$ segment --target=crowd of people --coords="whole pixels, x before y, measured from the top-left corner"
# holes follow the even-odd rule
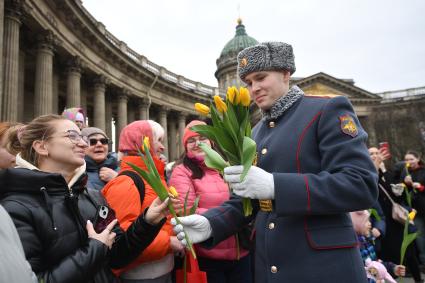
[[[290,76],[295,72],[293,49],[288,43],[266,42],[243,50],[238,56],[238,74],[248,87],[252,98],[263,114],[263,118],[252,131],[258,153],[256,164],[250,168],[245,179],[241,180],[242,166],[226,167],[223,175],[205,165],[205,154],[199,145],[215,146],[208,138],[192,131],[191,126],[206,125],[206,121],[194,120],[187,124],[182,139],[184,151],[180,158],[167,164],[164,158],[164,128],[154,120],[141,120],[130,123],[120,133],[117,153],[111,151],[111,140],[102,129],[87,126],[83,108],[69,108],[59,115],[51,114],[37,117],[28,123],[0,122],[0,129],[0,232],[0,278],[6,282],[95,282],[162,283],[181,282],[177,270],[183,268],[180,262],[187,252],[187,235],[194,244],[200,271],[205,272],[208,283],[233,282],[387,282],[410,273],[416,282],[422,282],[421,271],[425,270],[425,165],[417,152],[409,150],[402,161],[393,161],[387,148],[367,147],[367,134],[362,128],[349,101],[344,97],[310,97],[296,86],[289,87]],[[133,168],[131,163],[146,171],[148,167],[139,156],[145,136],[149,138],[149,150],[164,187],[173,186],[177,192],[162,202],[153,189]],[[394,203],[417,216],[408,223],[409,233],[418,232],[418,237],[407,249],[405,261],[401,263],[400,250],[405,232],[405,225],[393,217]],[[181,212],[178,221],[169,215],[168,204],[178,212],[195,204],[197,208],[191,216]],[[245,197],[252,199],[253,212],[249,217],[243,214],[241,201]]]

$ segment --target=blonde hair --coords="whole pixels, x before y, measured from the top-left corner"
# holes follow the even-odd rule
[[[33,143],[38,140],[42,141],[51,136],[55,131],[54,122],[65,120],[68,119],[58,115],[50,114],[46,115],[40,116],[34,119],[23,129],[19,135],[19,140],[21,147],[21,157],[32,164],[38,167],[38,162],[39,156],[37,152],[33,149]]]
[[[4,134],[5,140],[4,146],[7,151],[13,155],[17,155],[21,150],[21,145],[19,139],[21,133],[25,126],[24,124],[18,123],[13,123]]]
[[[160,137],[163,137],[165,133],[165,132],[162,126],[158,123],[152,120],[148,120],[148,122],[152,129],[152,134],[154,141],[158,141]]]

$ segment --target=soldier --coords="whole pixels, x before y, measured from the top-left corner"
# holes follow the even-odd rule
[[[256,240],[255,281],[261,282],[366,282],[366,276],[358,249],[356,237],[348,212],[370,208],[377,198],[377,175],[365,144],[367,135],[361,126],[348,99],[342,96],[330,97],[307,96],[296,86],[289,87],[290,77],[295,71],[294,55],[291,44],[276,42],[266,42],[245,49],[238,54],[238,72],[241,79],[247,84],[252,98],[262,112],[263,118],[253,129],[253,137],[257,144],[258,164],[251,167],[244,181],[240,181],[242,166],[225,167],[224,177],[237,196],[217,208],[208,211],[202,215],[193,215],[179,218],[183,225],[174,226],[183,243],[183,228],[194,243],[206,241],[203,245],[212,246],[240,230],[249,219],[243,216],[241,197],[251,198],[254,208],[253,214],[256,218]]]

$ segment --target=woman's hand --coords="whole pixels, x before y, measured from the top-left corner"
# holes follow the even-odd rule
[[[412,177],[409,175],[404,178],[404,183],[408,186],[412,186],[413,182]]]
[[[88,219],[86,227],[88,233],[88,237],[91,238],[95,239],[101,242],[106,245],[110,250],[115,240],[116,234],[115,232],[111,232],[113,228],[117,223],[117,219],[115,219],[110,223],[109,223],[107,227],[102,232],[98,234],[94,229],[92,222]]]
[[[185,246],[178,240],[176,236],[171,236],[170,239],[170,245],[171,249],[175,254],[179,254],[184,253]]]
[[[118,173],[112,169],[111,169],[107,167],[102,167],[99,171],[99,178],[103,181],[107,183],[108,182],[114,178],[118,175]]]
[[[170,198],[165,199],[163,203],[158,196],[151,204],[148,208],[145,214],[145,221],[149,223],[150,224],[158,224],[162,219],[168,215],[168,203]]]

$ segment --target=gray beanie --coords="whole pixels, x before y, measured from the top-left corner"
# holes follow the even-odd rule
[[[83,128],[81,132],[82,135],[88,137],[88,138],[93,135],[97,134],[101,134],[102,135],[106,138],[108,138],[106,134],[101,129],[94,127],[86,127],[88,128]]]
[[[289,71],[291,75],[295,72],[296,68],[295,66],[293,50],[291,45],[281,42],[264,42],[253,46],[246,48],[239,53],[237,57],[238,65],[238,73],[241,80],[244,80],[245,76],[253,72],[264,71],[280,71],[285,70]]]

